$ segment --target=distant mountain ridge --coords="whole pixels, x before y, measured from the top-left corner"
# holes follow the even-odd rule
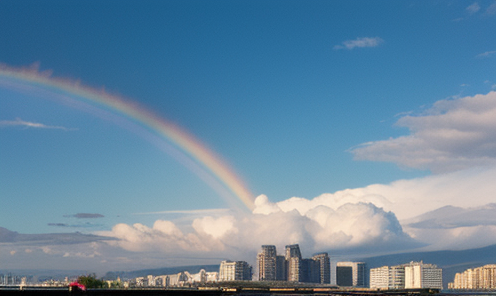
[[[409,227],[429,229],[434,228],[439,228],[446,229],[460,227],[467,227],[481,225],[496,225],[496,203],[491,203],[483,206],[471,208],[465,208],[450,206],[446,206],[423,214],[413,218],[401,221],[401,224]]]

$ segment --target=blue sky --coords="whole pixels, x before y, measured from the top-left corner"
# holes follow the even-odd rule
[[[435,116],[470,109],[476,94],[491,102],[496,85],[496,1],[485,1],[62,1],[0,1],[0,62],[15,69],[39,63],[39,71],[52,71],[52,77],[79,80],[83,84],[136,102],[188,131],[225,160],[248,185],[255,197],[263,194],[268,197],[253,214],[270,216],[277,205],[284,210],[297,208],[302,217],[309,217],[291,197],[311,200],[323,194],[332,194],[336,207],[323,203],[339,213],[337,205],[367,203],[387,212],[391,211],[401,221],[443,206],[482,206],[492,201],[488,195],[468,205],[462,197],[432,198],[409,204],[398,187],[411,193],[413,185],[401,187],[395,181],[430,184],[437,180],[448,188],[460,180],[481,180],[479,173],[492,177],[493,139],[490,120],[474,127],[483,140],[466,139],[461,143],[431,141],[445,136],[459,122],[456,116],[451,121]],[[0,227],[25,234],[59,232],[107,235],[129,242],[115,231],[115,225],[140,223],[151,228],[155,221],[172,221],[184,232],[201,236],[200,226],[220,227],[207,218],[231,221],[239,236],[244,228],[234,215],[224,215],[224,209],[199,217],[196,210],[229,208],[228,204],[213,190],[169,155],[135,134],[102,118],[39,95],[0,87],[0,195],[5,204],[0,209]],[[307,248],[315,251],[356,248],[376,243],[375,239],[343,242],[337,245],[326,243],[305,232],[306,228],[291,237],[297,242],[310,235],[312,242]],[[232,229],[202,233],[214,239],[209,248],[219,247]],[[181,256],[223,257],[215,252],[199,253],[191,248]],[[154,252],[123,244],[112,246],[130,252]],[[11,242],[12,253],[19,255],[26,246]],[[142,214],[166,211],[191,211],[189,215],[173,213]],[[370,196],[383,196],[389,203],[374,202]],[[406,229],[397,236],[414,238],[413,232]],[[94,218],[77,218],[78,213],[99,214]],[[458,191],[486,187],[471,183]],[[342,192],[353,194],[354,199],[338,198]],[[6,251],[0,254],[5,261],[14,255]],[[429,188],[417,193],[428,197]],[[370,188],[374,183],[388,190]],[[427,138],[436,131],[442,136]],[[396,192],[393,198],[384,191]],[[485,164],[484,172],[477,171]]]

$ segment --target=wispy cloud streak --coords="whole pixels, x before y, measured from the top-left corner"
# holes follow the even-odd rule
[[[218,209],[206,209],[186,210],[180,210],[162,211],[154,212],[136,213],[133,215],[143,215],[164,214],[206,214],[221,213],[225,213],[231,211],[230,209],[225,208],[222,208]]]
[[[58,129],[67,131],[74,130],[76,130],[72,128],[68,128],[61,126],[54,126],[48,125],[41,123],[25,121],[19,118],[15,119],[17,120],[1,120],[0,123],[0,127],[13,127],[18,126],[27,128],[48,129]]]
[[[359,38],[352,40],[347,40],[342,42],[342,44],[334,46],[334,49],[337,50],[342,49],[346,49],[351,50],[357,47],[359,48],[368,47],[376,47],[380,45],[380,44],[384,42],[384,40],[378,37],[362,37],[364,38]]]
[[[479,3],[475,2],[474,3],[467,7],[466,10],[469,14],[473,14],[479,11],[480,9]]]
[[[477,55],[476,58],[487,58],[493,56],[495,53],[496,55],[496,51],[487,51],[483,53]]]

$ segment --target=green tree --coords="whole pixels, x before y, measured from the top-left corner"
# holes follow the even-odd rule
[[[102,280],[97,279],[95,274],[88,274],[90,275],[80,276],[78,278],[78,283],[83,285],[87,288],[105,288],[106,286],[106,282]]]

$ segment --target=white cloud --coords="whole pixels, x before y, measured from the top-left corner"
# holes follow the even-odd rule
[[[361,38],[358,38],[353,40],[349,40],[343,41],[341,45],[337,45],[333,48],[337,50],[340,49],[346,49],[351,50],[357,47],[361,48],[366,47],[376,47],[380,45],[380,44],[384,42],[384,40],[378,37],[365,37]]]
[[[485,95],[476,95],[472,97],[466,97],[454,100],[442,100],[437,102],[421,116],[405,116],[396,121],[398,126],[409,127],[410,135],[379,141],[365,143],[350,150],[356,160],[367,160],[393,162],[400,166],[428,170],[435,172],[448,172],[472,167],[492,165],[496,165],[496,92],[491,92]]]
[[[479,3],[475,2],[474,3],[467,7],[466,10],[469,14],[473,14],[479,11],[480,9]]]
[[[494,2],[486,9],[485,13],[488,15],[492,15],[496,14],[496,2]]]
[[[460,250],[478,248],[496,244],[496,226],[492,225],[476,225],[478,226],[466,227],[460,227],[449,229],[421,229],[405,227],[405,231],[410,235],[417,240],[429,244],[425,247],[418,250],[420,251],[449,250]]]
[[[477,55],[476,58],[485,58],[493,56],[496,52],[496,51],[487,51],[483,53]]]
[[[157,220],[152,228],[139,224],[130,225],[122,224],[117,225],[109,232],[100,233],[119,239],[108,243],[135,252],[158,252],[162,254],[190,256],[201,253],[207,256],[219,256],[253,261],[252,254],[264,244],[273,244],[279,247],[298,242],[306,252],[326,251],[331,249],[390,248],[400,249],[411,245],[412,241],[403,231],[394,214],[386,211],[370,203],[344,203],[334,208],[315,202],[313,206],[309,206],[301,212],[299,207],[308,200],[292,198],[286,202],[276,203],[270,202],[266,196],[262,195],[255,200],[256,208],[252,214],[241,216],[228,215],[216,218],[208,216],[195,219],[189,232],[183,232],[171,221]]]
[[[0,123],[0,127],[5,127],[18,126],[28,128],[50,129],[59,129],[68,131],[73,129],[68,128],[61,126],[56,126],[46,125],[41,123],[25,121],[20,119],[20,118],[15,119],[17,120],[1,120]]]

